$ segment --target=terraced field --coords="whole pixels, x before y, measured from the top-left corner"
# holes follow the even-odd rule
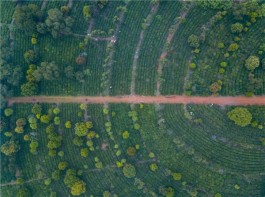
[[[1,117],[0,121],[1,137],[1,157],[0,196],[7,197],[56,197],[74,196],[133,197],[139,196],[194,197],[265,197],[265,66],[265,3],[260,1],[110,1],[65,0],[61,1],[0,1],[1,71]],[[42,62],[54,62],[53,67],[44,68]],[[35,29],[32,35],[25,31],[24,27]],[[31,13],[34,8],[42,12],[41,16]],[[36,57],[30,53],[37,53]]]

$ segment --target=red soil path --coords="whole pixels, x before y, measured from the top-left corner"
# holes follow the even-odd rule
[[[226,105],[265,105],[265,96],[246,97],[242,96],[230,97],[232,96],[221,96],[217,97],[211,96],[207,97],[195,96],[171,95],[165,96],[154,96],[126,95],[124,96],[43,96],[21,97],[13,97],[8,99],[8,104],[11,105],[15,103],[93,103],[97,104],[112,103],[134,103],[134,104],[138,103],[161,104],[192,104],[190,103],[197,104],[213,104],[225,106]]]

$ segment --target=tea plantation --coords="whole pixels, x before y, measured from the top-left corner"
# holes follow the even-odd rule
[[[258,97],[265,96],[265,2],[261,0],[226,0],[173,1],[155,0],[148,1],[76,0],[40,0],[28,1],[15,0],[11,1],[0,1],[0,42],[1,48],[0,75],[1,85],[0,106],[1,156],[0,197],[64,197],[68,196],[105,197],[161,197],[265,197],[265,106],[254,103],[244,106],[224,101],[224,105],[203,104],[161,104],[138,102],[138,104],[108,102],[99,104],[84,102],[63,103],[62,98],[69,96],[76,96],[86,98],[94,96],[111,96],[115,97],[144,95],[169,97],[173,95],[212,97],[223,96],[229,100],[229,96]],[[56,96],[53,103],[36,102],[36,97],[41,100],[42,96]],[[25,97],[27,101],[15,103],[10,102],[13,97]]]

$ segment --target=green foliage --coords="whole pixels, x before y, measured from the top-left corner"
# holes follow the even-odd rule
[[[80,109],[83,110],[87,110],[88,106],[86,104],[82,103],[81,105],[80,103]]]
[[[24,96],[29,96],[36,95],[37,93],[38,88],[37,84],[36,84],[32,82],[28,82],[22,85],[21,86],[21,94]]]
[[[51,33],[54,38],[58,38],[62,33],[71,33],[71,28],[74,22],[74,20],[69,16],[65,16],[59,9],[55,8],[48,10],[48,15],[45,21],[45,24],[41,24],[42,27],[44,27],[46,26],[47,31]],[[40,28],[38,29],[42,30],[44,29]],[[43,32],[38,31],[41,33]]]
[[[42,115],[40,119],[41,122],[44,123],[48,124],[49,123],[51,119],[50,115]]]
[[[226,62],[222,62],[221,61],[220,66],[224,68],[227,67],[227,63]]]
[[[73,140],[74,145],[78,146],[82,146],[84,142],[82,138],[80,137],[75,137]]]
[[[219,42],[218,44],[218,48],[221,49],[223,49],[225,46],[223,42]]]
[[[247,60],[245,61],[245,65],[248,70],[253,71],[255,70],[255,68],[259,67],[260,63],[259,58],[256,56],[252,56],[254,55],[250,56],[249,56]]]
[[[24,58],[27,63],[32,64],[30,63],[35,63],[38,59],[38,54],[33,50],[29,50],[24,53]]]
[[[14,16],[15,22],[16,27],[24,32],[25,34],[30,35],[36,31],[36,25],[37,23],[40,19],[42,15],[42,13],[39,6],[35,4],[29,4],[27,5],[17,6],[15,10]]]
[[[74,196],[79,196],[84,193],[86,192],[86,183],[83,181],[79,180],[75,182],[71,187],[71,194]]]
[[[7,108],[4,110],[5,116],[7,116],[8,117],[12,115],[13,113],[13,109],[9,108]]]
[[[182,177],[181,173],[172,173],[172,176],[175,181],[180,181]]]
[[[140,128],[140,125],[137,123],[134,124],[134,129],[137,130],[141,129]]]
[[[48,178],[44,180],[44,184],[47,186],[51,184],[52,180],[51,178]]]
[[[189,66],[190,69],[192,70],[196,69],[196,64],[194,63],[190,63]]]
[[[80,123],[76,123],[75,126],[75,134],[80,137],[82,136],[86,136],[88,132],[88,130],[86,124],[83,122],[78,122]]]
[[[218,81],[213,83],[212,85],[211,83],[210,90],[211,92],[215,94],[217,94],[222,88],[222,81],[218,80]]]
[[[60,125],[60,119],[57,115],[55,118],[54,116],[54,124],[56,125]]]
[[[53,180],[58,181],[59,180],[61,176],[61,172],[58,170],[56,170],[52,172],[52,179],[55,179]]]
[[[70,121],[66,121],[65,123],[65,127],[68,129],[72,128],[71,127],[71,122]]]
[[[38,146],[39,148],[39,144],[36,140],[32,140],[29,145],[30,149],[30,151],[32,154],[36,154],[37,150]]]
[[[85,182],[84,182],[77,177],[77,175],[76,171],[72,169],[68,169],[66,172],[66,174],[64,178],[64,182],[67,187],[71,188],[71,194],[75,196],[79,196],[80,195],[86,191],[86,186]]]
[[[60,75],[59,70],[59,68],[57,64],[54,63],[56,62],[41,62],[41,65],[34,71],[32,75],[36,78],[37,81],[39,81],[43,79],[52,81],[58,79]]]
[[[235,108],[231,111],[227,113],[228,118],[233,121],[234,121],[236,125],[243,127],[244,127],[250,124],[252,119],[252,115],[248,110],[248,109],[241,107],[237,107]]]
[[[6,141],[3,145],[2,143],[1,150],[1,152],[7,156],[11,156],[15,154],[20,148],[20,147],[15,141],[11,140],[10,141]]]
[[[133,147],[129,147],[127,150],[127,154],[130,156],[134,156],[136,153],[136,149]]]
[[[78,181],[78,177],[75,175],[77,175],[75,170],[71,169],[68,169],[66,172],[66,174],[64,178],[64,183],[65,183],[67,187],[71,187],[74,183],[74,182]]]
[[[233,43],[229,45],[228,50],[228,51],[232,51],[233,52],[238,50],[239,46],[237,43]]]
[[[123,172],[124,176],[128,178],[132,178],[135,177],[136,173],[135,167],[134,166],[130,164],[126,164],[123,168]]]
[[[34,104],[31,110],[32,113],[36,115],[39,114],[43,113],[42,112],[42,108],[41,105],[37,104]]]
[[[17,193],[16,192],[16,197],[30,197],[31,195],[30,190],[28,188],[24,187],[20,189],[19,189]]]
[[[198,48],[199,46],[199,40],[198,36],[197,36],[193,34],[189,36],[188,41],[188,42],[191,47]]]
[[[243,29],[243,25],[241,23],[237,22],[238,23],[235,23],[231,25],[231,29],[232,33],[241,33]]]
[[[164,187],[160,187],[159,190],[159,192],[163,195],[161,196],[170,197],[174,197],[174,193],[175,193],[173,188],[172,187],[168,187],[162,186]]]
[[[58,167],[59,170],[65,170],[67,166],[67,162],[63,161],[65,162],[59,162]]]
[[[151,171],[153,171],[153,172],[157,170],[158,168],[157,164],[155,163],[151,163],[153,164],[149,164],[151,165],[149,166]]]
[[[83,7],[83,15],[85,18],[86,19],[92,18],[91,17],[91,13],[90,6],[87,5]]]
[[[64,156],[64,152],[63,151],[59,151],[58,154],[58,156],[63,157]]]
[[[96,168],[101,169],[103,168],[103,166],[102,162],[96,162],[95,165]]]
[[[60,113],[60,109],[57,107],[53,109],[53,113],[56,115],[58,115]]]
[[[89,149],[87,148],[82,148],[80,151],[80,155],[83,157],[87,157],[89,152]]]
[[[223,10],[230,9],[232,6],[232,1],[230,0],[225,1],[221,0],[213,0],[215,1],[209,0],[199,0],[195,2],[197,3],[204,8],[208,8],[220,10],[218,9],[225,9]]]
[[[129,132],[128,131],[124,131],[122,135],[123,139],[128,139],[129,137]]]

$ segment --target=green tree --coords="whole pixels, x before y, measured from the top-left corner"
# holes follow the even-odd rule
[[[29,96],[36,95],[37,93],[38,88],[37,84],[36,84],[32,82],[28,82],[22,85],[21,86],[21,94],[24,96]]]
[[[79,122],[81,123],[76,123],[75,126],[75,134],[80,137],[82,136],[86,136],[88,131],[88,130],[85,123],[83,122]]]
[[[136,173],[135,167],[134,166],[130,164],[126,164],[123,168],[123,172],[124,176],[128,178],[132,178],[135,177]]]
[[[208,8],[212,9],[221,10],[223,9],[226,10],[231,8],[233,4],[231,0],[224,1],[222,0],[213,0],[215,1],[207,0],[199,0],[201,1],[196,1],[196,3],[197,3],[204,8]]]
[[[239,46],[237,43],[233,43],[229,45],[231,46],[228,47],[228,51],[232,51],[233,52],[238,50]]]
[[[48,16],[45,21],[45,26],[47,27],[47,31],[51,33],[54,38],[60,37],[59,36],[63,33],[69,33],[71,32],[71,28],[74,22],[74,20],[69,16],[64,15],[59,9],[55,8],[48,10]]]
[[[34,141],[31,141],[30,145],[29,143],[30,151],[32,154],[36,154],[37,153],[37,149],[39,145],[39,144],[36,140],[32,140]]]
[[[73,66],[67,66],[66,68],[65,66],[64,72],[66,76],[67,77],[71,79],[73,79],[75,75],[75,71]]]
[[[38,59],[38,54],[33,50],[29,50],[24,53],[24,58],[27,63],[35,63]]]
[[[35,4],[29,4],[27,5],[17,6],[15,10],[14,16],[15,22],[16,27],[24,32],[25,34],[30,35],[36,31],[36,26],[37,22],[41,19],[42,13],[39,6]]]
[[[182,176],[181,173],[172,173],[172,176],[175,181],[177,181],[181,180]]]
[[[15,141],[11,140],[12,141],[8,141],[4,143],[1,147],[1,152],[7,156],[10,156],[17,152],[20,148],[20,147]]]
[[[250,56],[249,56],[247,60],[245,61],[245,65],[248,70],[253,71],[255,70],[255,68],[259,67],[260,63],[259,58],[256,56],[252,56],[254,55]]]
[[[34,104],[31,110],[32,113],[36,115],[39,114],[41,114],[42,110],[42,106],[38,104]]]
[[[110,192],[108,191],[104,191],[103,193],[103,197],[111,197],[112,196]]]
[[[40,119],[41,122],[44,123],[48,124],[50,122],[51,118],[49,115],[42,115]]]
[[[70,121],[66,121],[65,123],[65,127],[68,129],[72,128],[71,127],[71,122]]]
[[[64,156],[64,152],[63,151],[59,151],[58,154],[58,156],[63,157]]]
[[[65,170],[67,166],[67,162],[59,162],[58,167],[59,170]]]
[[[160,186],[159,191],[162,195],[162,196],[169,197],[174,197],[174,189],[171,187],[161,187]]]
[[[227,63],[226,62],[222,62],[221,61],[220,66],[224,68],[227,67]]]
[[[47,126],[45,130],[47,134],[50,134],[54,132],[55,128],[53,124],[51,124]]]
[[[232,33],[238,33],[242,32],[243,28],[244,28],[242,24],[238,22],[236,23],[235,23],[231,25],[231,29]]]
[[[210,90],[211,92],[215,94],[217,94],[222,88],[222,81],[218,80],[218,81],[213,83],[212,85],[211,83]]]
[[[52,180],[51,178],[48,178],[44,180],[44,184],[47,186],[51,184]]]
[[[60,113],[60,109],[57,107],[56,107],[53,109],[53,113],[56,115],[58,115]]]
[[[84,142],[82,138],[80,137],[75,137],[73,140],[74,145],[79,146],[79,147],[83,145]]]
[[[236,125],[243,127],[244,127],[250,124],[252,119],[252,114],[248,111],[249,110],[243,107],[237,107],[235,108],[231,111],[227,113],[228,118],[233,121],[234,121]]]
[[[55,118],[54,116],[54,124],[56,125],[60,125],[60,119],[57,115]]]
[[[15,128],[15,132],[18,133],[23,133],[24,132],[24,128],[22,126],[18,126]]]
[[[29,189],[25,187],[20,189],[19,189],[17,193],[16,192],[16,197],[31,197],[31,194]]]
[[[188,42],[191,47],[198,48],[199,46],[199,40],[198,36],[197,36],[193,34],[188,37]]]
[[[123,139],[128,139],[129,137],[129,132],[128,131],[124,131],[122,135],[123,137]]]
[[[56,149],[60,147],[61,145],[61,137],[60,136],[57,138],[55,138],[49,141],[47,145],[48,149]]]
[[[149,166],[151,170],[151,171],[155,171],[159,168],[158,167],[156,163],[151,163],[153,164],[149,164],[151,165]]]
[[[64,182],[67,187],[72,187],[73,184],[79,180],[79,178],[75,175],[77,175],[75,170],[71,169],[68,169],[66,172],[66,174],[64,178]]]
[[[191,70],[195,70],[196,66],[196,64],[195,63],[191,63],[190,62],[189,67]]]
[[[83,15],[85,19],[87,19],[91,18],[91,13],[90,6],[87,5],[83,7]]]
[[[86,192],[86,183],[83,181],[79,180],[75,182],[74,183],[71,187],[71,194],[74,196],[79,196],[84,193]]]
[[[83,110],[87,110],[87,104],[83,103],[81,104],[80,105],[80,109]]]
[[[13,109],[9,108],[7,108],[4,110],[5,116],[7,116],[8,117],[12,115],[13,113]]]
[[[136,149],[134,147],[130,146],[127,150],[127,154],[130,156],[134,156],[136,153]]]
[[[38,81],[42,80],[40,79],[50,80],[50,81],[58,79],[58,78],[60,75],[59,68],[57,64],[54,63],[56,62],[41,62],[40,68],[39,66],[33,73],[33,75],[37,80]]]
[[[80,155],[83,157],[87,157],[88,155],[89,149],[87,148],[82,148],[80,152]]]
[[[61,173],[59,170],[56,170],[52,172],[52,179],[55,179],[53,180],[58,181],[60,179]]]

